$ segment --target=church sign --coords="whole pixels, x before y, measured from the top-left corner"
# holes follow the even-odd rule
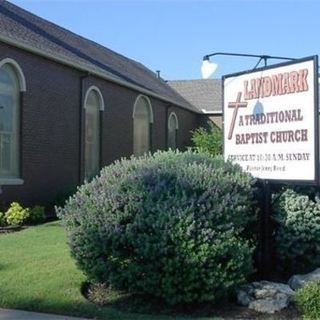
[[[317,56],[307,58],[241,73],[228,75],[223,77],[224,102],[224,154],[225,160],[229,160],[240,165],[243,169],[258,178],[276,181],[287,181],[316,182],[318,177],[318,87]]]

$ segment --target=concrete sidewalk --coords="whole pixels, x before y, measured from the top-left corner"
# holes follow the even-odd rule
[[[0,320],[90,320],[87,318],[81,318],[68,316],[54,315],[55,314],[38,313],[25,311],[6,309],[1,309],[0,307]]]

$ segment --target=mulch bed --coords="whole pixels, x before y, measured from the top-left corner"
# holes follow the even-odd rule
[[[96,296],[98,297],[98,303],[90,294],[94,288],[90,283],[84,283],[81,289],[83,296],[91,302],[101,305],[112,307],[125,312],[129,312],[145,314],[160,315],[183,316],[195,319],[203,317],[217,317],[217,319],[221,319],[266,320],[297,320],[301,318],[296,308],[292,305],[282,311],[272,314],[266,314],[260,313],[242,306],[237,305],[235,302],[225,301],[219,305],[207,304],[196,305],[192,304],[176,306],[169,306],[162,301],[158,299],[138,295],[115,293],[110,289],[106,288],[105,296],[102,298],[103,294],[100,288]],[[107,299],[110,295],[111,299]]]
[[[2,234],[6,234],[14,232],[20,231],[26,228],[25,226],[7,226],[5,227],[0,227],[0,235]]]

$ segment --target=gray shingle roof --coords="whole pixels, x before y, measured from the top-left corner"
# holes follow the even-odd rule
[[[217,79],[208,79],[202,80],[182,80],[168,81],[168,84],[174,89],[190,103],[196,107],[201,111],[206,110],[204,111],[216,113],[222,112],[222,93],[221,80]]]
[[[119,80],[127,84],[136,86],[169,100],[187,109],[197,112],[199,111],[182,97],[163,80],[158,78],[153,72],[140,63],[125,57],[103,46],[82,37],[46,20],[43,19],[5,0],[0,0],[0,40],[8,42],[8,39],[26,48],[32,48],[38,52],[52,56],[59,57],[59,59],[72,63],[83,68],[91,70],[115,80]]]

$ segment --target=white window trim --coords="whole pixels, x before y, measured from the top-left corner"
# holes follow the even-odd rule
[[[154,119],[152,105],[150,99],[146,96],[142,94],[139,94],[136,99],[134,105],[133,109],[132,118],[134,119],[135,114],[138,102],[139,102],[139,100],[144,98],[147,102],[149,110],[149,115],[150,115],[149,119],[149,123],[153,124],[154,123]]]
[[[19,64],[13,59],[9,58],[6,58],[0,61],[0,68],[4,66],[6,64],[12,65],[16,72],[18,77],[19,83],[19,88],[20,92],[26,92],[26,82],[24,74]]]
[[[22,185],[24,182],[24,180],[19,178],[0,178],[0,187],[4,185]]]
[[[103,96],[99,88],[95,86],[91,86],[87,89],[84,100],[83,108],[86,109],[87,105],[87,100],[89,95],[92,90],[95,91],[98,95],[99,96],[101,105],[100,106],[100,111],[102,111],[106,108],[105,107]]]
[[[2,186],[9,185],[20,185],[24,184],[24,180],[23,179],[15,178],[0,178],[0,194],[2,194],[3,193]]]
[[[176,128],[174,129],[179,130],[179,123],[178,118],[175,112],[171,112],[168,118],[168,129],[170,129],[169,126],[170,121],[171,117],[174,117],[176,121]]]

